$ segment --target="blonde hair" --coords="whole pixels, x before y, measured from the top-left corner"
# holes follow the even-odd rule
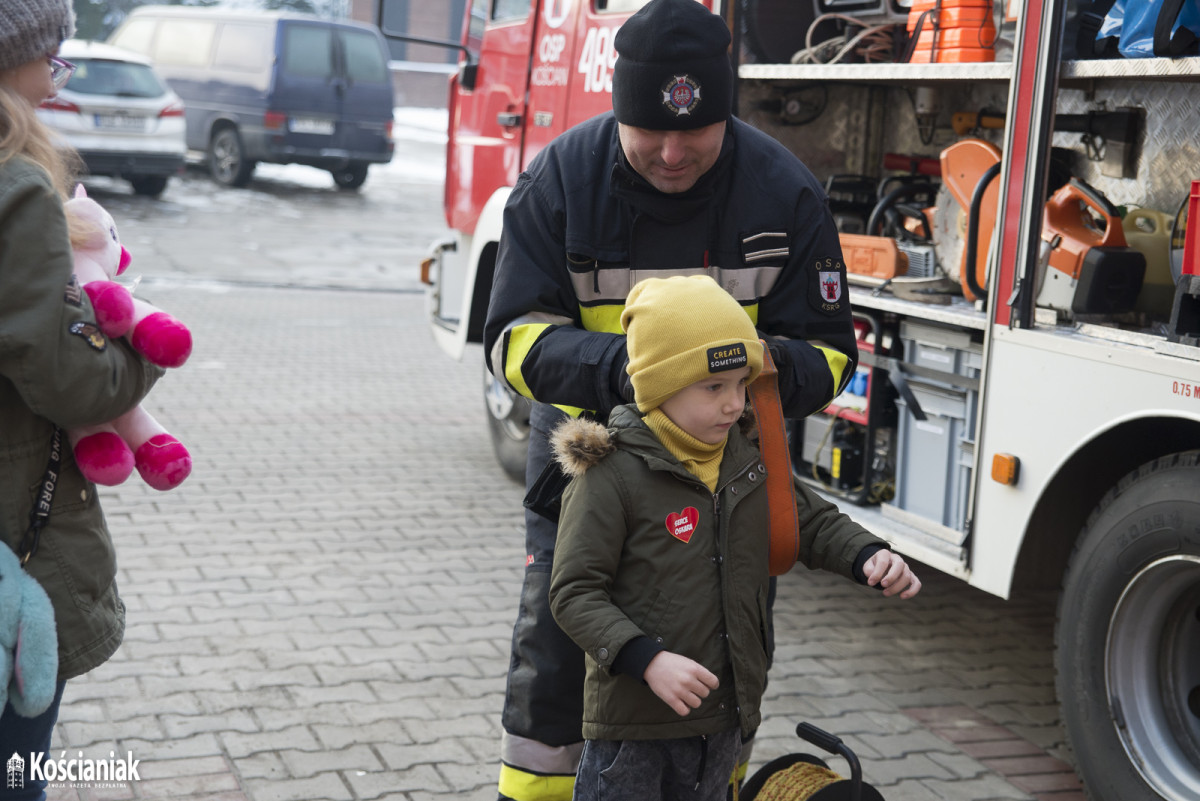
[[[49,130],[37,117],[34,108],[12,88],[0,81],[0,166],[19,154],[44,169],[62,199],[66,199],[71,193],[80,163],[78,155],[71,149],[61,150],[53,144]]]

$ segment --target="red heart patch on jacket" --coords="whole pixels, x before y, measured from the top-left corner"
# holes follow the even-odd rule
[[[669,514],[666,519],[666,526],[671,535],[685,543],[689,542],[698,524],[698,510],[694,507],[687,507],[682,512]]]

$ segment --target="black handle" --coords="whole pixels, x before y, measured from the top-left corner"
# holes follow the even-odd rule
[[[964,255],[964,276],[971,291],[978,299],[986,302],[987,296],[986,290],[981,286],[976,273],[976,266],[979,243],[979,235],[978,230],[983,196],[991,182],[1000,174],[1001,162],[997,162],[987,169],[977,183],[970,203],[968,217],[966,251]]]
[[[894,359],[889,359],[887,363],[888,369],[888,378],[906,404],[914,419],[918,421],[923,421],[928,418],[908,383],[903,371],[902,363]]]
[[[1074,177],[1069,179],[1069,183],[1074,186],[1104,215],[1110,220],[1119,218],[1119,213],[1117,209],[1107,197],[1102,194],[1092,186],[1078,178]]]
[[[802,722],[797,725],[796,732],[798,736],[810,743],[817,746],[828,753],[839,754],[839,748],[843,747],[843,742],[836,736],[806,722]]]
[[[808,742],[821,748],[829,753],[842,756],[850,766],[851,776],[850,801],[861,801],[862,777],[861,766],[855,754],[836,736],[806,722],[802,722],[797,725],[796,734]]]

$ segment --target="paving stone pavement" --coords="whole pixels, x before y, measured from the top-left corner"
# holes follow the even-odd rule
[[[495,799],[499,715],[523,560],[520,488],[504,477],[491,459],[479,389],[482,368],[477,348],[458,364],[435,348],[418,293],[154,282],[141,293],[190,324],[197,344],[190,362],[161,381],[145,405],[192,450],[195,471],[183,486],[162,494],[135,479],[102,495],[118,548],[120,589],[129,610],[125,643],[112,661],[67,686],[54,751],[99,758],[130,753],[139,761],[139,781],[52,787],[51,799],[182,799],[186,801],[261,801]],[[834,577],[798,570],[780,579],[776,610],[777,646],[753,768],[804,746],[793,732],[804,719],[845,738],[887,801],[1074,801],[1082,798],[1066,765],[1051,682],[1053,605],[1047,596],[1003,602],[925,568],[919,598],[900,603]]]

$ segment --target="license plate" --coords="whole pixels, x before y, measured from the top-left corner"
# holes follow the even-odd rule
[[[101,129],[132,131],[144,131],[146,127],[146,118],[124,114],[95,114],[94,119],[96,128]]]
[[[334,122],[331,120],[307,118],[291,118],[289,121],[289,129],[295,133],[323,135],[332,135],[334,132]]]

